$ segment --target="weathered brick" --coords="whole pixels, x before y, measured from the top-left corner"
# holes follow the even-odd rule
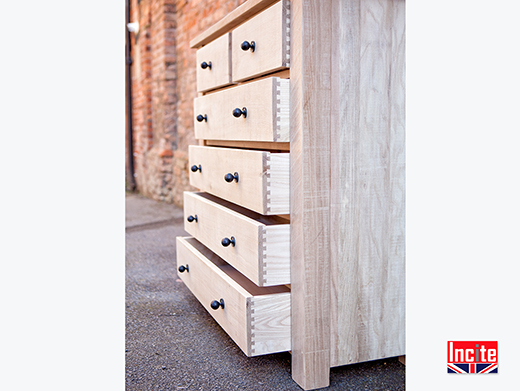
[[[189,41],[246,0],[141,0],[138,5],[137,0],[131,0],[131,21],[139,21],[140,31],[139,38],[136,43],[132,33],[132,75],[134,155],[135,178],[138,190],[147,197],[166,202],[172,202],[182,206],[183,191],[195,189],[189,185],[188,156],[188,145],[196,143],[193,131],[193,100],[196,96],[196,50],[189,48]]]

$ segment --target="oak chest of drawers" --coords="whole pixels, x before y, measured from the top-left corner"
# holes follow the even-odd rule
[[[189,147],[190,184],[201,191],[184,193],[185,229],[192,237],[177,239],[178,275],[206,309],[248,356],[287,351],[292,353],[292,377],[304,390],[328,386],[331,367],[404,354],[404,276],[404,0],[337,0],[322,2],[318,0],[248,0],[190,43],[197,51],[197,88],[199,95],[194,102],[194,126],[199,145]]]

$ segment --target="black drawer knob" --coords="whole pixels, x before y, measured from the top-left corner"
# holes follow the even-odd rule
[[[208,62],[202,62],[200,65],[202,69],[207,69],[207,68],[211,69],[212,67],[212,65],[211,60],[210,62],[206,63]]]
[[[191,215],[187,217],[187,221],[191,223],[191,222],[196,221],[194,222],[198,222],[198,218],[197,215],[193,216]]]
[[[220,301],[215,300],[211,302],[211,304],[210,305],[213,310],[217,310],[221,307],[223,310],[225,306],[224,301],[221,297]]]
[[[236,241],[235,243],[235,238],[233,236],[230,238],[226,238],[222,239],[221,243],[223,245],[221,246],[228,247],[231,243],[234,248]]]
[[[224,180],[229,183],[233,182],[234,181],[238,182],[239,180],[239,176],[238,172],[233,173],[235,174],[228,173],[225,175]]]
[[[251,52],[254,52],[255,50],[255,43],[254,41],[248,42],[249,41],[244,41],[241,45],[241,49],[244,51],[250,50],[251,48]]]
[[[189,272],[189,268],[188,264],[184,266],[184,265],[179,266],[178,271],[179,269],[179,272],[183,273],[184,271]]]
[[[194,172],[200,171],[200,172],[202,171],[201,166],[202,165],[195,166],[197,165],[194,165],[191,167],[191,171]]]
[[[204,116],[200,114],[196,116],[196,118],[198,122],[202,122],[203,121],[207,122],[207,115],[204,115]]]
[[[242,116],[244,116],[245,119],[247,116],[247,110],[244,106],[242,109],[242,110],[239,108],[235,108],[232,113],[234,117],[239,118]]]

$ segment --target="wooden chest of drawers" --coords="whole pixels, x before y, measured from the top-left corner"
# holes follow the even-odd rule
[[[326,3],[318,0],[248,0],[190,43],[197,51],[197,88],[199,95],[194,102],[195,135],[200,144],[189,149],[190,183],[202,192],[184,194],[185,230],[194,237],[177,239],[178,274],[206,309],[248,356],[292,350],[292,378],[304,389],[327,387],[331,367],[405,354],[404,167],[404,0],[334,0]]]

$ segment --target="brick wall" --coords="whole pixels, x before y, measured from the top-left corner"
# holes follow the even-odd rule
[[[189,48],[189,42],[195,37],[246,0],[140,0],[131,0],[131,22],[138,21],[140,29],[136,39],[132,33],[132,96],[135,178],[138,191],[150,198],[175,204],[182,205],[182,192],[190,189],[188,177],[188,145],[196,143],[193,131],[193,100],[196,96],[196,50]]]

